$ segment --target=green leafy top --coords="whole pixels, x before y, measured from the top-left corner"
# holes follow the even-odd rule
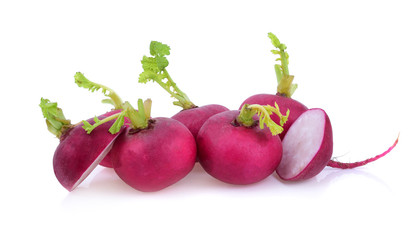
[[[120,130],[125,123],[127,117],[131,122],[131,127],[135,129],[142,129],[148,127],[148,121],[150,118],[150,109],[151,105],[150,100],[145,101],[148,103],[145,107],[142,99],[138,99],[138,111],[135,110],[129,102],[122,102],[121,98],[117,95],[115,91],[103,85],[88,80],[82,73],[78,72],[74,76],[76,84],[80,87],[85,88],[93,92],[97,91],[101,89],[104,94],[109,98],[102,101],[104,103],[109,103],[115,106],[115,109],[122,110],[119,112],[107,117],[100,120],[99,118],[95,117],[94,120],[94,124],[90,124],[89,122],[83,120],[83,127],[89,135],[96,127],[112,120],[115,120],[109,130],[110,133],[115,134],[120,131]]]
[[[111,89],[103,85],[96,83],[92,82],[85,77],[82,73],[78,72],[77,72],[74,77],[75,79],[75,83],[80,87],[85,88],[92,92],[93,92],[97,91],[101,89],[103,94],[107,97],[109,97],[109,99],[105,99],[101,102],[105,103],[109,103],[112,104],[115,108],[116,109],[122,109],[123,107],[122,108],[123,103],[120,97]]]
[[[61,108],[58,108],[58,106],[56,102],[51,102],[47,99],[41,98],[41,103],[40,101],[39,107],[41,108],[42,112],[43,115],[46,120],[47,127],[49,131],[57,137],[60,138],[65,131],[73,126],[70,120],[66,119]]]
[[[110,133],[115,134],[120,131],[120,130],[125,123],[126,119],[129,118],[131,127],[135,129],[142,129],[148,127],[148,121],[150,117],[151,100],[149,98],[146,102],[145,108],[142,99],[138,99],[138,111],[133,108],[129,102],[122,102],[121,98],[110,88],[100,84],[88,80],[82,73],[78,72],[74,76],[76,84],[80,87],[86,88],[92,92],[97,91],[101,89],[104,94],[109,98],[102,101],[104,103],[109,103],[115,106],[115,109],[121,110],[121,111],[105,118],[101,119],[97,117],[94,118],[94,123],[92,124],[86,121],[82,121],[84,125],[83,127],[89,135],[96,127],[112,120],[115,120],[109,130]]]
[[[259,117],[259,125],[260,129],[264,129],[264,124],[271,130],[272,135],[276,135],[280,134],[283,130],[282,126],[286,123],[289,116],[290,112],[291,111],[287,110],[286,115],[282,115],[276,102],[274,107],[269,105],[265,105],[253,104],[252,105],[246,104],[241,108],[239,116],[237,117],[237,121],[241,124],[245,126],[250,127],[254,125],[255,121],[254,122],[253,117],[256,113]],[[280,117],[280,125],[274,122],[270,117],[273,113]]]
[[[294,76],[289,74],[288,63],[289,65],[289,56],[287,52],[286,53],[287,46],[281,43],[277,37],[277,36],[270,32],[267,36],[270,38],[273,45],[276,49],[271,50],[272,53],[281,56],[275,60],[280,62],[280,64],[275,64],[275,70],[278,84],[277,91],[278,94],[288,97],[291,97],[294,92],[297,88],[297,84],[292,84]]]
[[[170,55],[170,50],[171,50],[169,46],[160,42],[152,41],[150,45],[150,53],[151,57],[144,56],[141,62],[144,71],[139,75],[139,83],[146,83],[150,81],[156,82],[164,89],[174,98],[178,100],[172,103],[185,109],[188,109],[196,107],[190,100],[186,94],[180,90],[167,72],[166,68],[169,64],[169,62],[166,57],[166,56]]]
[[[83,127],[89,135],[96,127],[97,127],[103,124],[112,120],[116,120],[109,129],[109,133],[115,134],[119,132],[124,124],[125,124],[126,118],[129,118],[131,122],[130,126],[134,129],[143,129],[148,127],[148,122],[150,118],[151,104],[151,100],[147,99],[144,104],[143,99],[138,99],[138,111],[134,109],[132,105],[128,102],[124,102],[122,106],[123,111],[116,113],[101,120],[96,117],[94,119],[94,124],[90,124],[88,121],[83,121]]]

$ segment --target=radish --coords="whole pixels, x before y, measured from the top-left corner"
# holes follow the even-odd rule
[[[102,100],[103,103],[107,103],[113,105],[114,109],[110,112],[100,115],[103,117],[108,117],[114,114],[122,111],[123,107],[123,103],[121,98],[110,88],[100,84],[92,82],[85,77],[82,73],[78,72],[77,72],[74,77],[75,79],[75,83],[80,87],[85,88],[93,92],[98,90],[102,90],[106,97],[109,97],[106,99]],[[110,155],[106,155],[102,161],[101,160],[100,165],[105,167],[112,168],[112,163],[110,157]],[[130,122],[129,118],[126,118],[124,122],[125,122],[124,126],[129,126]]]
[[[282,145],[278,134],[283,130],[282,126],[286,122],[289,112],[284,117],[280,112],[278,107],[255,105],[246,105],[239,111],[226,111],[215,115],[209,118],[203,125],[198,134],[197,139],[198,153],[201,165],[210,175],[224,182],[234,184],[251,184],[262,180],[274,172],[280,162],[282,155]],[[276,114],[281,120],[281,126],[276,124],[270,117],[272,113]],[[255,114],[259,114],[260,120],[252,120]],[[270,129],[263,129],[265,124]]]
[[[196,156],[196,145],[194,137],[186,127],[176,120],[168,118],[150,118],[150,100],[145,101],[145,105],[140,98],[138,101],[138,111],[135,111],[131,105],[126,101],[124,105],[124,111],[111,116],[111,118],[117,118],[118,125],[113,130],[118,131],[122,127],[125,116],[131,120],[131,126],[124,129],[121,134],[116,140],[110,155],[115,172],[125,183],[138,190],[146,192],[151,192],[163,189],[177,182],[187,175],[192,169],[194,165]],[[98,121],[95,125],[86,125],[85,130],[92,132],[97,126],[101,126],[102,121]]]
[[[153,40],[150,45],[150,53],[152,57],[144,56],[141,62],[144,71],[139,75],[139,83],[146,83],[152,80],[152,81],[156,82],[174,98],[178,100],[172,104],[182,107],[183,110],[171,117],[181,122],[188,128],[195,138],[204,122],[210,117],[220,112],[227,111],[229,108],[216,104],[212,104],[198,107],[192,102],[190,100],[186,94],[179,89],[169,74],[166,69],[169,63],[166,56],[170,54],[170,47],[167,45]]]
[[[47,99],[41,98],[40,106],[47,123],[48,130],[61,140],[55,151],[53,158],[53,168],[56,177],[63,187],[70,191],[74,190],[93,170],[102,160],[110,150],[114,141],[119,134],[112,134],[107,131],[113,121],[107,122],[101,126],[92,134],[88,135],[83,128],[83,124],[77,124],[73,125],[70,121],[65,118],[63,113],[56,103],[51,102]],[[104,115],[85,121],[91,124],[101,119],[105,119]]]
[[[333,149],[333,140],[331,123],[325,111],[316,107],[315,109],[310,109],[301,114],[289,129],[282,142],[283,148],[283,155],[282,160],[276,171],[281,179],[291,181],[303,180],[311,178],[317,175],[327,166],[336,168],[347,169],[362,166],[378,159],[384,156],[388,153],[396,146],[398,139],[395,142],[389,149],[375,157],[354,163],[342,163],[331,160]]]
[[[283,155],[282,160],[276,171],[280,177],[285,180],[300,180],[310,178],[316,175],[324,169],[327,165],[332,156],[333,148],[333,140],[331,123],[326,113],[321,109],[310,109],[301,114],[293,124],[288,131],[282,142],[283,146]]]
[[[276,60],[280,60],[281,64],[275,64],[275,70],[278,84],[277,91],[276,95],[270,94],[260,94],[254,95],[248,98],[240,105],[240,110],[244,104],[251,104],[272,105],[275,103],[277,103],[281,110],[283,115],[288,109],[291,113],[282,133],[279,135],[282,140],[290,127],[297,118],[304,112],[309,109],[305,105],[291,98],[297,87],[297,84],[292,84],[294,76],[289,74],[288,63],[288,55],[285,51],[287,47],[279,41],[279,39],[272,33],[268,33],[269,39],[270,38],[272,43],[277,50],[271,50],[273,54],[278,54],[280,57]],[[276,116],[272,116],[273,121],[279,123],[280,119]]]

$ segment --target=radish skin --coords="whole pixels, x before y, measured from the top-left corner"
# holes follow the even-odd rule
[[[262,180],[274,172],[280,162],[282,155],[282,146],[280,138],[276,135],[272,135],[271,129],[261,129],[260,125],[250,123],[248,127],[243,125],[239,122],[240,111],[226,111],[215,115],[209,118],[203,125],[199,132],[196,140],[198,148],[198,156],[201,164],[205,171],[215,178],[226,183],[242,185],[255,183]],[[248,120],[252,121],[252,115],[250,115]]]
[[[150,120],[149,126],[144,129],[137,129],[127,128],[116,141],[111,152],[111,157],[114,169],[118,176],[126,183],[135,189],[145,192],[154,192],[165,188],[177,182],[186,176],[192,169],[194,165],[196,156],[196,144],[194,138],[188,129],[184,125],[177,121],[169,118],[157,118]]]
[[[186,126],[190,131],[196,139],[198,133],[204,122],[212,116],[216,114],[222,112],[230,110],[223,106],[215,104],[212,104],[203,106],[187,109],[182,110],[170,118],[177,120]]]

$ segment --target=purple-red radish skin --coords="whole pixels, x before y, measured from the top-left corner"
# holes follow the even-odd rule
[[[333,140],[331,123],[327,114],[321,109],[316,108],[305,111],[293,124],[288,131],[288,133],[283,140],[283,157],[281,162],[276,171],[280,178],[284,180],[293,181],[309,179],[317,175],[326,167],[332,156],[333,148]]]
[[[234,121],[240,112],[235,110],[219,113],[213,116],[206,121],[199,132],[197,138],[198,153],[201,165],[210,175],[224,182],[239,185],[255,183],[261,181],[274,172],[280,162],[282,155],[282,146],[281,141],[278,135],[273,136],[268,128],[260,129],[258,125],[250,127],[238,126]]]
[[[53,164],[54,172],[59,182],[69,191],[74,190],[93,170],[102,160],[105,157],[112,147],[114,141],[120,133],[114,134],[109,133],[108,130],[114,121],[110,121],[99,126],[89,134],[82,128],[83,124],[78,124],[68,130],[61,136],[60,143],[56,149],[53,158]],[[94,123],[93,117],[92,119],[87,120],[90,124]],[[103,119],[105,116],[99,116],[98,119]]]
[[[150,122],[149,127],[145,129],[137,130],[127,127],[115,142],[111,154],[110,152],[114,169],[118,176],[126,183],[130,186],[140,191],[147,192],[154,192],[165,188],[177,182],[186,176],[194,167],[196,155],[196,146],[195,139],[187,128],[182,124],[176,120],[168,118],[153,118]]]
[[[215,104],[209,104],[211,105],[206,105],[189,109],[182,110],[173,116],[171,118],[176,120],[184,124],[190,131],[195,138],[196,138],[199,131],[202,126],[207,119],[216,114],[222,112],[230,110],[223,106]]]
[[[287,97],[276,94],[277,95],[269,94],[258,94],[250,97],[245,100],[241,105],[239,109],[241,109],[244,104],[255,104],[275,106],[275,103],[277,103],[282,114],[282,115],[286,115],[288,108],[290,112],[287,122],[283,125],[284,130],[279,135],[282,141],[288,130],[295,120],[304,112],[309,109],[307,107],[298,101]],[[276,115],[272,115],[271,118],[275,123],[280,124],[280,118]]]

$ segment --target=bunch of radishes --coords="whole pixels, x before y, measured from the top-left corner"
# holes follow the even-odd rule
[[[319,173],[327,166],[345,169],[361,166],[384,156],[394,148],[399,139],[385,152],[367,160],[353,163],[342,163],[331,160],[333,148],[332,126],[326,112],[318,108],[310,109],[290,97],[298,86],[293,81],[293,76],[289,74],[286,48],[273,33],[268,34],[275,48],[272,52],[279,55],[280,64],[275,65],[278,83],[277,94],[260,94],[249,97],[242,104],[238,110],[230,110],[223,106],[214,104],[197,107],[177,86],[165,68],[170,64],[165,56],[170,55],[170,46],[152,40],[150,47],[150,57],[144,56],[141,62],[143,70],[139,77],[139,82],[155,81],[177,100],[174,104],[183,107],[181,111],[170,118],[162,117],[151,117],[151,100],[138,100],[136,109],[128,102],[124,102],[111,88],[89,81],[82,73],[76,73],[75,82],[81,87],[94,91],[101,90],[108,98],[102,102],[113,104],[114,110],[73,125],[65,116],[57,104],[42,98],[40,105],[49,131],[59,138],[60,142],[53,157],[54,172],[58,180],[67,190],[72,191],[90,174],[97,165],[113,168],[118,176],[131,187],[144,192],[161,190],[175,183],[187,175],[193,168],[196,161],[212,176],[224,182],[235,184],[250,184],[263,180],[275,171],[281,179],[294,181],[311,178]]]

